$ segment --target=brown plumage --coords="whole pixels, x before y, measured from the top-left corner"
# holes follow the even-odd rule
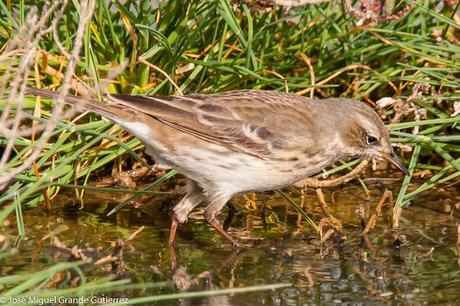
[[[407,171],[392,149],[389,136],[382,121],[374,111],[363,103],[346,99],[314,100],[292,94],[254,90],[207,94],[194,94],[186,96],[139,96],[110,94],[105,97],[105,104],[75,96],[66,97],[65,102],[86,110],[98,113],[117,123],[142,141],[147,151],[157,162],[174,168],[189,178],[184,197],[175,207],[170,239],[172,244],[178,223],[185,222],[192,209],[201,203],[206,201],[205,220],[234,244],[238,244],[220,226],[215,218],[228,200],[236,194],[249,191],[260,191],[283,187],[315,174],[337,160],[358,157],[384,158],[392,162],[403,171]],[[50,91],[28,88],[27,93],[55,99],[59,93]]]

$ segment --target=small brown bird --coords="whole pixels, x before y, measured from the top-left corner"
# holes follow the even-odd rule
[[[148,154],[152,155],[157,164],[170,166],[188,178],[184,197],[174,208],[169,243],[173,243],[178,224],[186,222],[190,211],[203,202],[207,204],[203,216],[207,222],[234,245],[239,245],[216,220],[216,216],[233,195],[250,191],[261,191],[284,187],[315,174],[336,161],[353,157],[385,159],[407,174],[407,170],[392,148],[388,132],[379,116],[367,105],[353,100],[333,98],[322,100],[315,100],[293,94],[256,90],[249,90],[207,94],[193,94],[185,96],[149,96],[114,94],[105,95],[105,104],[75,96],[65,96],[65,103],[100,114],[118,124],[142,141]],[[27,93],[54,99],[58,97],[58,92],[27,88]]]

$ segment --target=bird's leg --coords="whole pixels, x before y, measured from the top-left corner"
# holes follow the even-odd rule
[[[211,200],[209,205],[206,208],[204,212],[204,218],[208,224],[212,227],[219,233],[228,241],[235,247],[241,247],[222,227],[219,222],[215,219],[216,215],[220,212],[229,199],[230,198],[224,198],[216,197]]]
[[[213,220],[209,221],[207,219],[207,223],[211,226],[216,230],[235,247],[240,247],[239,243],[234,240],[222,227],[217,220]]]
[[[189,180],[185,187],[185,191],[186,195],[184,197],[174,208],[174,212],[172,218],[168,243],[171,245],[174,243],[175,238],[177,229],[180,223],[186,222],[189,214],[195,207],[205,200],[205,197],[201,188],[197,184],[196,182]]]

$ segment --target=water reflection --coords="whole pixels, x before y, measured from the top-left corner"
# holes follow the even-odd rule
[[[369,199],[361,190],[354,187],[325,194],[331,214],[342,222],[346,239],[330,239],[321,244],[318,235],[304,222],[299,222],[298,215],[273,194],[259,195],[252,199],[257,205],[243,198],[237,199],[234,203],[238,210],[234,217],[229,231],[245,247],[239,251],[231,248],[201,220],[198,212],[187,225],[179,227],[175,249],[168,248],[169,211],[172,195],[159,196],[149,203],[138,200],[136,208],[129,206],[113,216],[105,216],[120,200],[113,195],[88,193],[83,210],[79,201],[62,196],[54,202],[53,214],[49,214],[38,208],[25,211],[24,216],[28,235],[17,244],[17,255],[1,259],[1,275],[9,275],[16,271],[34,271],[58,261],[68,260],[73,252],[50,246],[50,237],[55,236],[69,249],[75,248],[102,256],[113,255],[118,241],[124,241],[121,263],[110,262],[86,268],[87,277],[106,276],[112,274],[114,278],[129,278],[133,281],[168,281],[174,283],[176,289],[170,286],[147,294],[216,289],[275,283],[293,283],[292,287],[271,291],[237,295],[163,302],[158,304],[171,305],[252,305],[257,304],[278,305],[369,304],[405,303],[415,304],[454,303],[460,299],[460,273],[456,251],[456,224],[459,220],[459,213],[452,210],[458,200],[456,190],[445,190],[441,199],[435,195],[423,198],[403,212],[399,234],[406,238],[395,244],[395,235],[388,226],[385,210],[368,236],[362,238],[360,221],[355,209],[362,204],[368,217],[382,192],[378,187],[373,188]],[[322,217],[314,192],[305,194],[304,208],[319,221]],[[1,240],[14,245],[15,225],[11,219]],[[127,239],[142,226],[146,227],[134,237]]]

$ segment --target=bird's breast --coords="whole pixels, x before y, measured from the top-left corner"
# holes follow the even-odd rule
[[[295,161],[286,161],[262,159],[246,154],[238,152],[234,152],[218,146],[213,149],[209,148],[183,147],[176,150],[175,156],[171,162],[175,164],[179,171],[198,183],[206,190],[211,193],[224,193],[230,196],[238,193],[250,191],[263,191],[286,186],[319,172],[328,163],[324,158],[320,156],[307,159],[298,159]]]

